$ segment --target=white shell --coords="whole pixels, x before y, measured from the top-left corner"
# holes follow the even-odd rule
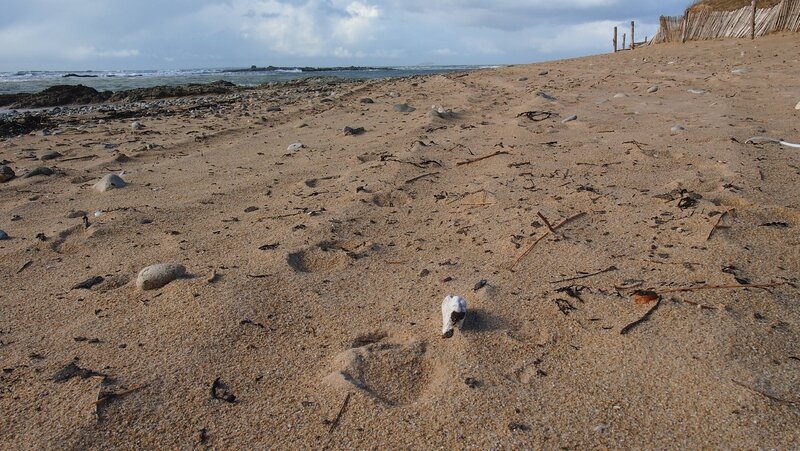
[[[462,328],[465,320],[467,309],[467,304],[465,299],[456,295],[449,295],[443,299],[442,306],[441,305],[443,326],[442,329],[442,334],[443,338],[450,338],[453,334],[454,327]]]

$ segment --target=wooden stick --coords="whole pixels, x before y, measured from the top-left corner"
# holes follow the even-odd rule
[[[635,47],[635,22],[633,21],[631,21],[631,49],[632,51]]]
[[[709,232],[706,238],[707,242],[711,237],[716,229],[719,228],[719,225],[723,218],[725,216],[735,211],[735,209],[730,209],[720,214],[717,220]]]
[[[616,25],[614,28],[613,42],[614,52],[616,53],[618,50],[618,31]]]
[[[549,282],[554,284],[577,280],[591,277],[605,273],[618,270],[618,268],[613,265],[607,268],[593,273],[581,275],[577,276]]]
[[[782,283],[759,284],[735,285],[706,285],[695,287],[680,288],[664,290],[656,290],[660,294],[682,292],[690,292],[704,290],[727,289],[763,288],[777,287],[780,286],[787,285],[787,282],[780,282]]]
[[[537,215],[542,219],[546,226],[553,235],[557,234],[550,223],[547,219],[541,212],[537,212]]]
[[[637,320],[627,325],[621,329],[620,334],[624,335],[630,332],[634,328],[641,323],[647,320],[651,315],[660,305],[661,299],[659,298],[653,306],[642,316]]]
[[[509,268],[513,270],[520,261],[542,240],[549,235],[549,231],[534,241],[513,263]],[[564,220],[552,228],[556,230],[563,226],[569,222],[585,215],[585,212],[581,212]]]
[[[489,155],[469,160],[458,162],[455,164],[458,166],[470,164],[484,160],[498,155],[509,154],[509,152],[505,151],[498,151]]]
[[[80,160],[84,160],[97,158],[97,155],[87,155],[89,156],[76,157],[68,158],[60,160],[62,162],[75,161]]]
[[[756,0],[752,0],[751,5],[751,19],[750,36],[752,41],[755,37],[756,19],[756,10],[757,12],[756,4]]]
[[[433,172],[424,174],[421,175],[405,181],[405,184],[409,184],[426,177],[438,175],[440,173],[438,172]]]
[[[336,417],[331,423],[331,425],[329,429],[329,433],[332,433],[333,431],[338,425],[348,405],[350,400],[351,394],[352,393],[348,392]]]

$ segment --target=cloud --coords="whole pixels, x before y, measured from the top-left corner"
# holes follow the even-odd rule
[[[327,55],[340,56],[344,54],[354,55],[356,52],[347,53],[342,51],[344,45],[357,44],[363,39],[367,40],[381,15],[380,10],[377,6],[358,1],[343,3],[320,0],[310,0],[298,4],[275,0],[235,0],[229,3],[208,5],[197,14],[198,19],[214,30],[235,32],[245,39],[257,41],[271,51],[289,55],[311,57]]]

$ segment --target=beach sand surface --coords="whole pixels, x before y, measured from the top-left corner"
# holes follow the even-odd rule
[[[129,117],[107,118],[101,113],[55,117],[55,129],[0,141],[0,156],[20,177],[0,185],[0,228],[10,236],[0,247],[0,449],[233,449],[294,448],[377,449],[800,448],[800,152],[774,143],[745,144],[752,135],[800,141],[800,50],[796,34],[761,38],[661,45],[613,54],[457,74],[329,85],[314,90],[280,86],[198,101],[194,108],[150,109]],[[183,264],[188,274],[154,291],[135,288],[138,271],[157,262]],[[439,305],[448,293],[465,297],[469,308],[464,329],[443,340]],[[128,186],[100,193],[91,186],[109,173],[121,174]],[[21,177],[40,165],[56,170],[51,176]],[[635,290],[655,290],[658,300],[632,296]],[[97,275],[103,280],[87,289],[72,287]],[[408,114],[393,110],[401,102],[417,108]],[[365,128],[363,134],[345,135],[345,126]],[[45,162],[39,158],[54,150],[62,156]]]

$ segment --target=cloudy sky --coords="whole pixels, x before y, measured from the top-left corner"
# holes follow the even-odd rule
[[[659,15],[679,15],[691,0],[93,0],[2,0],[0,19],[0,71],[35,70],[170,69],[179,68],[306,65],[311,66],[453,64],[501,64],[522,63],[607,52],[611,47],[611,34],[615,24],[628,29],[630,20],[637,20],[637,37],[652,36],[657,28]]]

